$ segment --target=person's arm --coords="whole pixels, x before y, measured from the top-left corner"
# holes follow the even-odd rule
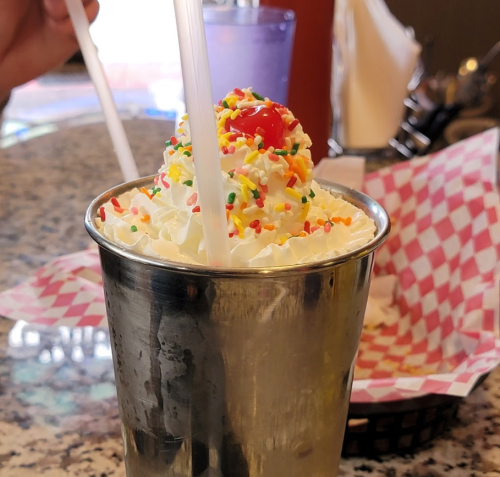
[[[5,103],[12,89],[31,80],[60,65],[74,54],[78,49],[78,45],[64,0],[0,0],[0,104]],[[99,7],[97,0],[82,0],[89,20],[93,21],[97,15]]]

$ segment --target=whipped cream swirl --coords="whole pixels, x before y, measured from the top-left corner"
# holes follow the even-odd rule
[[[335,257],[357,249],[370,241],[375,235],[375,224],[362,210],[322,189],[313,179],[309,136],[305,134],[300,123],[287,108],[257,94],[250,89],[235,89],[215,107],[221,163],[221,172],[226,203],[227,227],[231,251],[231,262],[233,267],[267,267],[300,264]],[[96,224],[105,237],[122,247],[149,256],[187,263],[207,264],[197,186],[187,114],[180,124],[179,135],[166,142],[164,161],[153,186],[148,189],[132,189],[101,207]]]

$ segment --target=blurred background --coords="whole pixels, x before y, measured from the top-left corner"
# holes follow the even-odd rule
[[[100,0],[101,11],[91,30],[112,87],[120,112],[124,118],[153,118],[172,121],[184,112],[182,81],[173,7],[173,3],[162,0],[141,0],[139,13],[133,0]],[[289,83],[288,105],[300,120],[313,139],[313,155],[317,159],[328,155],[327,141],[332,133],[332,107],[330,101],[332,57],[332,32],[334,5],[333,0],[315,0],[313,7],[302,0],[261,0],[260,5],[290,8],[296,12],[296,34]],[[417,2],[403,2],[396,0],[386,0],[388,7],[401,23],[414,29],[416,39],[424,47],[423,58],[430,75],[456,74],[462,61],[467,57],[482,57],[500,37],[495,19],[500,18],[500,3],[496,0],[421,0]],[[65,66],[21,87],[16,89],[6,110],[0,138],[0,147],[6,147],[16,142],[53,131],[63,126],[101,121],[102,117],[97,97],[78,55]],[[498,81],[491,87],[484,110],[479,112],[482,117],[500,119],[500,85]],[[489,71],[494,77],[500,74],[500,55],[491,64]],[[207,0],[207,3],[224,3],[223,0]]]

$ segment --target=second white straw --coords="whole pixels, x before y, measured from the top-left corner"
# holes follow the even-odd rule
[[[91,38],[89,30],[89,24],[84,7],[81,0],[65,0],[70,17],[72,21],[81,52],[84,58],[87,69],[96,89],[105,117],[108,128],[124,179],[127,183],[140,177],[134,160],[133,155],[115,104],[100,61],[98,57],[96,48]]]

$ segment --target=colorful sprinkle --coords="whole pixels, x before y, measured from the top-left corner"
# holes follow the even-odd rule
[[[294,173],[294,176],[290,178],[290,179],[287,184],[286,187],[291,188],[294,186],[297,180],[297,178]]]
[[[263,226],[264,228],[265,229],[269,231],[273,231],[275,228],[276,227],[272,224],[268,224]]]
[[[198,197],[196,192],[194,192],[187,200],[186,204],[187,206],[191,206],[195,204],[196,204]]]
[[[254,229],[259,225],[260,221],[256,219],[257,220],[255,220],[251,222],[250,221],[249,227],[253,229]]]
[[[306,196],[302,196],[302,200],[301,198],[302,203],[306,203],[308,200]]]
[[[141,219],[142,222],[146,222],[145,223],[150,221],[150,216],[147,214],[146,214],[142,216]]]
[[[255,160],[259,155],[259,151],[254,151],[251,153],[246,157],[244,162],[247,164],[249,164]]]
[[[256,128],[256,133],[261,136],[265,136],[266,132],[263,128],[259,127]]]
[[[255,202],[259,208],[263,208],[264,207],[264,203],[262,199],[263,198],[257,198]]]
[[[322,219],[317,219],[317,224],[321,226],[324,226],[326,222]]]
[[[231,115],[230,118],[233,120],[237,118],[241,113],[241,110],[240,109],[236,109]]]
[[[222,102],[222,106],[227,109],[229,109],[229,105],[225,99]]]
[[[257,225],[257,227],[255,227],[255,232],[258,234],[260,234],[262,230],[262,226],[261,225]]]
[[[260,142],[258,146],[258,148],[259,150],[264,148],[264,143],[262,142]]]
[[[177,138],[174,136],[173,136],[170,138],[171,144],[175,146],[178,142]]]
[[[284,202],[285,210],[291,210],[291,204],[290,204],[286,202],[285,204]]]
[[[152,196],[145,187],[141,187],[140,191],[144,194],[151,200],[152,198]]]
[[[274,154],[282,156],[284,156],[288,155],[288,151],[283,149],[276,149],[274,152]]]
[[[308,233],[308,235],[311,231],[310,223],[309,221],[305,221],[304,226],[304,231]]]
[[[302,220],[305,220],[307,217],[310,207],[310,202],[306,202],[308,203],[305,203],[300,217],[301,217]]]
[[[245,184],[241,184],[241,190],[242,196],[244,203],[247,203],[250,197],[249,196],[249,187]]]
[[[292,155],[296,155],[298,151],[299,147],[299,143],[294,143],[290,153]]]
[[[249,169],[237,168],[236,167],[235,172],[238,174],[242,174],[244,176],[248,176],[249,171],[247,170]]]
[[[193,213],[200,212],[201,210],[200,206],[197,206],[193,208],[192,211]]]
[[[310,196],[312,198],[314,198],[316,194],[314,193],[312,189],[310,189],[309,197]]]
[[[305,180],[308,174],[308,170],[306,166],[302,157],[300,157],[295,160],[295,162],[301,172],[297,171],[300,179],[301,177],[302,182],[305,182]]]
[[[99,213],[100,217],[103,222],[106,220],[105,208],[104,207],[100,207],[99,209]]]
[[[260,195],[257,189],[253,189],[252,192],[254,199],[259,199],[260,197]]]
[[[320,229],[320,227],[319,226],[315,226],[313,227],[312,227],[310,232],[311,234],[315,232],[315,231]]]
[[[302,199],[302,195],[300,193],[293,189],[289,187],[286,187],[285,190],[286,193],[290,196],[299,201],[303,200]]]
[[[234,206],[232,203],[230,204],[226,204],[226,206],[225,206],[227,210],[233,210]]]
[[[257,188],[257,186],[250,180],[242,174],[241,173],[238,177],[241,183],[245,184],[252,190],[258,189]]]
[[[187,186],[191,186],[193,185],[193,181],[191,180],[187,180],[182,183]]]
[[[332,226],[331,222],[327,222],[324,226],[324,230],[327,234],[328,233],[331,231],[332,227]]]
[[[229,154],[228,153],[228,148],[226,146],[222,146],[221,149],[222,153],[225,155]]]
[[[228,174],[230,178],[233,178],[234,176],[234,171],[229,171]]]
[[[240,89],[239,88],[235,88],[233,91],[235,94],[241,97],[244,97],[245,96],[244,92]]]
[[[242,210],[242,211],[247,208],[248,205],[247,202],[242,202],[240,205],[240,210]]]
[[[135,225],[132,225],[131,228],[131,232],[137,232],[138,229],[137,228]]]
[[[165,144],[166,147],[168,147],[172,146],[172,142],[170,141],[166,141]]]
[[[114,205],[116,207],[121,207],[119,201],[118,203],[118,199],[116,197],[112,197],[111,200],[112,205]]]
[[[163,186],[167,189],[171,188],[170,187],[170,184],[164,180],[166,174],[163,172],[160,177],[160,180]]]
[[[174,150],[176,150],[176,151],[180,148],[182,147],[182,143],[179,142],[179,143],[174,146]]]
[[[255,99],[262,101],[266,100],[265,99],[264,97],[255,92],[252,92],[252,96],[253,95]]]
[[[186,150],[184,150],[182,154],[188,157],[191,157],[192,155],[190,151]]]
[[[273,153],[270,153],[268,156],[270,160],[274,162],[278,162],[279,160],[279,156]]]
[[[244,233],[244,228],[241,221],[237,216],[233,215],[231,217],[235,226],[241,235],[242,234]]]
[[[289,131],[293,131],[297,125],[298,125],[300,121],[297,119],[295,119],[289,124],[288,129]]]
[[[228,196],[227,201],[228,204],[234,204],[235,198],[236,198],[236,194],[234,192],[230,192]]]
[[[137,215],[138,213],[138,209],[135,207],[131,207],[130,210],[131,211],[133,215]]]
[[[181,176],[181,172],[178,165],[174,164],[171,164],[169,167],[167,176],[169,177],[176,182],[179,182]]]
[[[234,145],[232,145],[228,147],[228,153],[230,154],[234,154],[236,149]]]

